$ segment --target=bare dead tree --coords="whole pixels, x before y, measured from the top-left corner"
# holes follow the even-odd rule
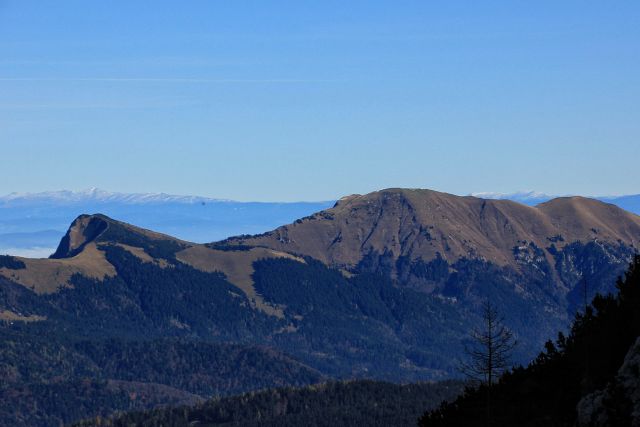
[[[510,367],[510,359],[514,348],[517,343],[512,332],[503,324],[503,317],[499,315],[497,308],[488,300],[483,303],[483,311],[482,316],[483,324],[481,328],[476,328],[471,332],[472,346],[465,346],[465,352],[468,357],[468,361],[461,363],[460,371],[470,379],[486,386],[486,395],[487,426],[491,424],[491,389],[496,379]]]

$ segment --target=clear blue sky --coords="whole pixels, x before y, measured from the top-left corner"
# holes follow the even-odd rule
[[[56,1],[0,0],[0,193],[98,187],[114,191],[159,191],[247,200],[318,200],[394,186],[431,188],[456,193],[533,189],[550,193],[613,194],[640,193],[640,1],[449,1],[437,2],[417,1]]]

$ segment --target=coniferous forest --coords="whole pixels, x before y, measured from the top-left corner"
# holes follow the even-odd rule
[[[517,367],[507,373],[492,387],[490,412],[487,407],[487,386],[468,388],[462,396],[452,402],[445,403],[435,410],[426,413],[419,421],[422,427],[453,426],[467,426],[482,419],[487,426],[559,426],[590,425],[630,426],[639,424],[637,394],[640,383],[638,368],[638,339],[640,335],[640,256],[636,256],[624,278],[619,279],[617,283],[618,294],[600,295],[596,296],[586,310],[577,315],[569,333],[565,335],[560,333],[556,339],[547,342],[544,349],[533,362],[526,367]],[[624,362],[632,368],[631,380],[622,384],[617,376]]]
[[[403,385],[361,380],[349,382],[332,382],[300,388],[284,388],[255,392],[232,397],[211,400],[195,406],[129,413],[109,419],[94,419],[76,423],[74,427],[87,427],[99,424],[110,427],[140,426],[145,427],[178,426],[273,427],[292,427],[296,426],[325,427],[344,426],[348,427],[371,426],[379,427],[388,426],[415,426],[417,418],[425,408],[434,408],[443,400],[452,399],[464,389],[461,381],[449,381]]]
[[[640,345],[636,342],[640,334],[640,256],[636,256],[627,273],[617,281],[617,294],[597,295],[583,313],[578,314],[569,332],[547,342],[542,352],[527,367],[517,366],[507,372],[492,386],[490,408],[487,402],[487,386],[454,381],[416,384],[403,386],[367,381],[332,383],[316,386],[271,390],[212,400],[192,406],[129,413],[109,419],[93,419],[76,424],[80,426],[96,425],[119,426],[209,425],[214,426],[398,426],[418,424],[423,427],[484,425],[493,426],[628,426],[637,425],[638,401],[631,398],[640,388],[638,369],[640,365]],[[623,382],[619,372],[626,359],[633,372]],[[416,415],[416,407],[422,408]]]

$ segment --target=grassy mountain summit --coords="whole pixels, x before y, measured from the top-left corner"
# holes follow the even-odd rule
[[[557,198],[534,207],[523,205],[512,201],[462,197],[430,190],[388,189],[365,195],[352,195],[339,200],[334,207],[259,236],[229,239],[229,243],[262,246],[289,252],[307,255],[331,265],[353,269],[370,253],[390,254],[395,261],[402,256],[427,261],[439,256],[451,263],[466,257],[479,257],[499,265],[518,266],[518,259],[513,256],[514,249],[524,244],[544,249],[553,243],[558,250],[577,241],[584,242],[595,241],[626,244],[634,247],[639,244],[640,218],[613,205],[581,197]],[[547,251],[544,256],[553,263],[553,255]]]
[[[180,349],[191,348],[197,353],[209,344],[231,344],[276,352],[272,359],[258,351],[244,366],[258,365],[274,375],[268,384],[303,385],[325,378],[368,378],[391,381],[440,380],[456,374],[456,366],[469,329],[479,320],[480,303],[489,297],[505,316],[505,322],[516,334],[520,343],[515,361],[528,362],[545,340],[567,327],[585,293],[609,292],[635,252],[640,238],[640,218],[611,205],[583,198],[565,198],[530,207],[513,202],[462,197],[426,190],[389,189],[363,196],[348,196],[330,208],[262,235],[238,237],[209,244],[197,244],[124,223],[100,214],[80,216],[74,221],[51,259],[0,257],[0,333],[30,344],[38,337],[49,336],[54,349],[71,348],[69,365],[77,380],[85,374],[95,381],[128,381],[176,388],[175,396],[197,395],[204,398],[232,391],[250,391],[260,384],[253,376],[232,385],[219,376],[189,383],[186,371],[175,371],[177,382],[168,380],[170,370],[191,357],[186,350],[176,351],[175,361],[154,356],[146,361],[155,369],[142,369],[123,379],[107,370],[78,369],[88,350],[78,342],[119,340],[127,360],[140,359],[146,347],[132,344],[175,339]],[[54,386],[54,372],[46,369],[36,378],[17,377],[7,390],[20,386],[49,390]],[[6,370],[48,365],[33,354],[16,357],[5,360]],[[126,400],[105,399],[98,414],[129,406]],[[64,354],[59,349],[45,354]]]

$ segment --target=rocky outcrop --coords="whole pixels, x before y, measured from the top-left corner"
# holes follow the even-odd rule
[[[85,246],[93,241],[108,228],[108,220],[98,215],[81,215],[74,221],[61,241],[55,253],[49,257],[53,259],[70,258],[80,253]]]
[[[640,337],[627,353],[623,364],[614,380],[604,389],[585,396],[579,403],[577,408],[578,416],[578,425],[582,427],[617,426],[640,426]]]

